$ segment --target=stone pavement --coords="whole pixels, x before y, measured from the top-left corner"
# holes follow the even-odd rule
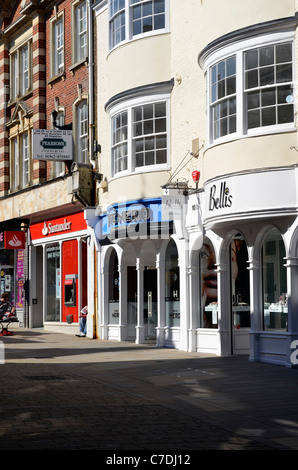
[[[4,364],[0,364],[1,381],[0,430],[0,450],[98,450],[116,459],[125,451],[130,455],[136,455],[145,450],[151,455],[191,454],[196,451],[207,450],[298,450],[298,406],[297,402],[298,370],[261,363],[250,363],[247,356],[218,357],[184,352],[172,349],[158,349],[153,344],[138,345],[131,343],[82,338],[67,334],[47,332],[41,329],[27,330],[14,326],[14,336],[0,337],[5,354]]]

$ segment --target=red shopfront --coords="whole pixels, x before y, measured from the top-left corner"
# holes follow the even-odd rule
[[[30,226],[31,243],[35,252],[34,260],[36,267],[36,272],[42,274],[43,299],[37,299],[40,293],[41,281],[37,274],[33,288],[36,293],[36,299],[33,299],[33,303],[43,303],[43,323],[77,323],[79,319],[79,310],[87,304],[87,287],[88,283],[87,262],[87,227],[83,212],[52,219],[44,220]]]

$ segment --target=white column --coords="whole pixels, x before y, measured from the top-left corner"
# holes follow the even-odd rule
[[[127,278],[126,273],[127,275],[127,270],[126,266],[119,265],[118,269],[119,273],[119,281],[120,285],[119,298],[119,341],[126,341],[127,321]]]
[[[259,260],[250,260],[248,269],[250,278],[250,313],[251,323],[250,346],[250,361],[258,361],[260,356],[260,333],[263,329],[262,325],[263,305],[263,299],[261,285],[261,264]]]
[[[145,342],[145,337],[144,314],[144,267],[141,262],[140,258],[137,258],[136,262],[137,278],[138,297],[137,308],[137,319],[136,334],[136,338],[135,342],[138,344],[141,344]]]
[[[197,348],[196,331],[198,327],[198,314],[200,302],[199,296],[199,292],[198,285],[199,287],[198,276],[198,268],[193,266],[188,268],[189,284],[189,296],[190,300],[189,305],[189,344],[188,348],[190,352],[195,352]]]
[[[156,261],[157,277],[157,317],[156,340],[156,345],[159,347],[163,347],[165,342],[165,326],[166,322],[165,301],[165,261],[160,259],[160,253],[158,253]]]

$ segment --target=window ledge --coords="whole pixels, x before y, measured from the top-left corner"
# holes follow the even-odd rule
[[[51,86],[56,82],[60,80],[65,80],[66,76],[66,72],[64,71],[59,74],[53,77],[48,81],[48,85]]]
[[[158,172],[163,172],[168,171],[170,167],[169,166],[168,164],[164,164],[157,167],[157,165],[149,166],[151,167],[145,168],[143,167],[137,170],[132,171],[126,170],[122,172],[120,172],[116,174],[109,179],[109,182],[112,182],[117,179],[122,178],[133,176],[137,176],[143,174],[153,173]]]
[[[153,37],[155,37],[161,35],[169,34],[170,31],[168,29],[165,29],[161,30],[152,31],[145,33],[141,33],[130,38],[122,41],[117,44],[109,49],[107,56],[108,56],[113,52],[119,48],[143,39],[147,39]]]
[[[273,129],[274,128],[263,130],[265,129],[260,128],[253,131],[251,130],[245,134],[239,135],[241,134],[233,134],[217,139],[209,144],[205,150],[224,144],[247,138],[262,137],[270,135],[278,134],[287,133],[297,132],[297,130],[293,123],[287,126],[282,128],[281,127]]]
[[[32,89],[28,89],[24,95],[20,95],[13,99],[8,101],[8,106],[12,106],[16,105],[18,101],[27,99],[28,98],[33,94],[33,90]]]
[[[69,70],[74,76],[75,70],[84,65],[87,67],[88,65],[88,57],[85,57],[85,58],[75,63],[70,67],[69,66]]]

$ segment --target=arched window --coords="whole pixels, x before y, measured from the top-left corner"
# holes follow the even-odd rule
[[[170,327],[180,327],[180,276],[178,260],[178,253],[176,243],[172,239],[168,245],[166,252],[166,319],[166,325]]]
[[[118,263],[118,259],[116,251],[115,252],[114,248],[110,256],[109,265],[109,282],[108,286],[109,316],[109,324],[119,324],[119,280]]]
[[[201,294],[200,311],[200,326],[206,328],[218,328],[218,294],[217,285],[216,260],[214,249],[210,240],[206,237],[204,237],[200,255],[200,290]]]
[[[264,305],[263,315],[264,329],[267,330],[272,330],[287,331],[287,278],[284,257],[285,259],[285,249],[283,240],[278,230],[274,228],[269,231],[266,236],[263,243],[262,254],[263,293]]]

